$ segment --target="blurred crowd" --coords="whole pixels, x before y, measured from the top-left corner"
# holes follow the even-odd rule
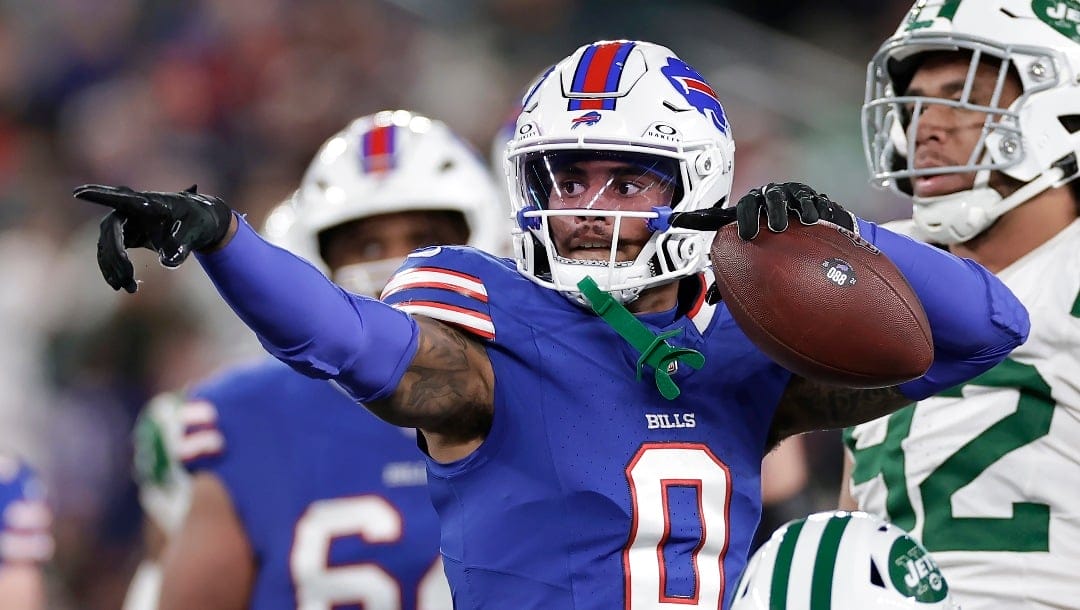
[[[56,0],[45,3],[11,0],[0,4],[0,341],[0,449],[23,455],[45,479],[55,514],[56,556],[49,567],[50,608],[117,609],[139,552],[140,513],[131,477],[131,427],[138,409],[155,393],[182,386],[220,367],[261,353],[254,339],[211,293],[197,265],[166,272],[149,255],[136,257],[136,275],[144,282],[136,296],[114,294],[99,277],[93,255],[100,210],[70,198],[71,187],[84,183],[127,184],[140,189],[177,190],[197,183],[201,191],[220,195],[258,226],[267,211],[291,192],[319,144],[353,117],[385,108],[409,108],[448,122],[485,156],[520,91],[542,68],[581,44],[603,38],[641,38],[665,44],[705,72],[727,108],[737,142],[735,194],[768,180],[801,180],[814,185],[870,220],[887,220],[906,214],[903,204],[867,186],[857,122],[866,61],[908,2],[657,2],[548,0]],[[831,436],[807,439],[815,504],[831,506],[839,479],[839,441]]]

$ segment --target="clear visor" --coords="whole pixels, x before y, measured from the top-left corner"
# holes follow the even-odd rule
[[[551,211],[564,211],[576,215],[586,211],[631,212],[649,212],[655,207],[676,205],[682,193],[679,163],[674,159],[655,155],[614,151],[587,151],[573,150],[532,153],[520,161],[519,182],[525,202],[536,209]]]
[[[1007,169],[1021,162],[1025,155],[1016,109],[1030,93],[1054,86],[1053,61],[1045,52],[1000,47],[978,39],[935,38],[928,37],[917,40],[918,53],[907,52],[908,59],[898,61],[893,58],[901,55],[912,42],[900,42],[882,47],[868,66],[866,99],[862,112],[864,150],[873,181],[880,186],[899,185],[903,191],[905,182],[913,177]],[[959,53],[968,55],[966,79],[949,98],[906,94],[912,77],[926,54],[935,52]],[[975,135],[973,148],[962,158],[919,159],[914,152],[921,124],[929,121],[930,112],[954,129],[964,129]],[[1022,79],[1023,91],[1017,100],[1007,99],[1003,94],[1009,74],[1026,76]],[[986,65],[996,74],[993,80],[986,78]],[[984,65],[981,78],[977,82],[980,64]],[[1035,77],[1039,82],[1026,82]]]

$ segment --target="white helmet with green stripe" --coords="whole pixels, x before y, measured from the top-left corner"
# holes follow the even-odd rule
[[[182,465],[178,456],[179,446],[185,429],[179,411],[184,402],[182,394],[162,393],[152,399],[139,414],[134,431],[134,473],[139,489],[140,504],[148,516],[169,536],[179,530],[191,502],[191,477]]]
[[[863,610],[884,609],[959,610],[960,606],[951,599],[945,578],[925,548],[901,529],[867,513],[836,511],[815,514],[791,522],[778,529],[751,559],[737,588],[730,610]]]

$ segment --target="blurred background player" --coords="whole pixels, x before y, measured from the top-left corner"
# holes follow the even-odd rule
[[[164,393],[155,397],[139,414],[134,431],[134,472],[139,491],[139,501],[144,513],[143,532],[143,559],[132,578],[122,610],[152,610],[157,608],[161,582],[161,560],[169,538],[179,531],[191,502],[191,476],[185,471],[179,458],[184,429],[180,412],[184,402],[183,396],[175,393]]]
[[[874,516],[861,512],[832,511],[813,514],[790,522],[779,528],[751,558],[740,582],[736,587],[731,610],[961,610],[951,598],[948,583],[925,548],[901,529]]]
[[[1032,325],[1030,338],[1003,362],[974,380],[846,433],[848,460],[841,506],[873,512],[912,532],[936,558],[964,610],[1075,608],[1080,596],[1076,567],[1080,559],[1080,507],[1075,500],[1080,481],[1080,232],[1076,176],[1080,144],[1080,38],[1071,4],[989,0],[981,2],[919,2],[871,61],[864,118],[866,150],[875,182],[892,185],[913,198],[913,234],[983,264],[1001,278],[1029,308]]]
[[[151,424],[137,436],[143,463],[155,466],[142,476],[143,500],[150,515],[164,511],[167,530],[187,502],[191,506],[179,530],[168,536],[160,603],[129,608],[272,608],[360,606],[369,609],[449,609],[452,604],[438,556],[438,526],[425,483],[425,466],[413,432],[384,423],[327,382],[307,379],[275,360],[258,365],[230,371],[195,389],[182,404],[165,395],[147,406]],[[475,154],[442,123],[410,112],[394,111],[362,117],[328,140],[316,155],[293,199],[271,212],[264,229],[270,240],[300,253],[351,290],[374,297],[410,250],[433,244],[468,244],[497,252],[504,238],[506,210],[499,208],[495,184]],[[190,481],[174,467],[178,458],[191,473]],[[133,592],[132,596],[154,601],[156,595]],[[172,488],[170,502],[156,502]],[[169,455],[173,448],[172,465],[158,463]],[[154,590],[152,577],[139,587]]]
[[[44,489],[35,474],[24,461],[6,454],[0,454],[0,608],[7,610],[43,610],[47,607],[42,565],[51,558],[54,546],[51,531],[51,512],[45,501]]]

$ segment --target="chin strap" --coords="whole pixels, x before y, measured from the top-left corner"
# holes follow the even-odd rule
[[[669,367],[673,369],[675,364],[680,361],[697,370],[701,369],[705,361],[704,356],[698,351],[688,348],[677,348],[667,343],[666,339],[681,333],[681,329],[655,335],[611,295],[599,289],[597,283],[590,277],[586,277],[576,284],[591,308],[625,340],[641,353],[636,365],[636,378],[640,382],[646,365],[653,368],[657,387],[664,398],[672,400],[679,396],[680,390],[671,378]]]
[[[945,205],[952,204],[958,207],[968,204],[967,230],[960,231],[953,225],[945,227],[931,226],[918,219],[919,214],[914,214],[918,228],[929,235],[934,243],[951,244],[960,243],[970,240],[983,231],[1001,216],[1050,188],[1064,184],[1063,180],[1076,172],[1076,158],[1071,155],[1036,178],[1030,181],[1008,196],[1003,198],[996,190],[988,186],[989,171],[984,170],[980,172],[972,189],[950,194],[928,197],[912,197],[916,209],[927,209],[933,204]]]

